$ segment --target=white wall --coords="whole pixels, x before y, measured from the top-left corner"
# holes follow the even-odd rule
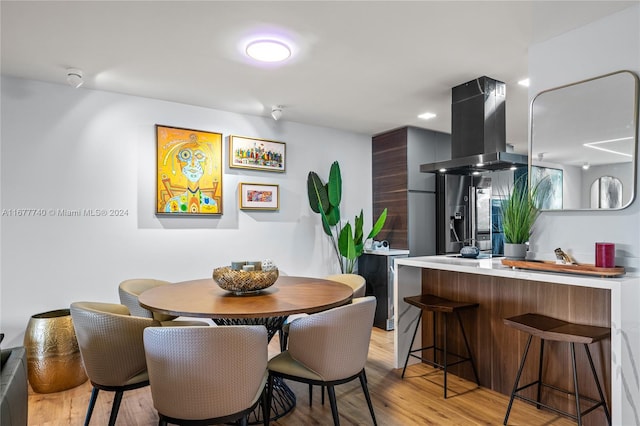
[[[530,100],[541,91],[619,70],[630,70],[640,75],[640,5],[635,5],[620,12],[542,43],[532,46],[529,51],[529,76],[531,80],[529,91]],[[599,241],[608,241],[616,243],[616,258],[618,264],[627,266],[631,270],[639,268],[640,248],[640,202],[637,197],[631,206],[621,211],[557,212],[543,212],[538,221],[530,246],[536,258],[553,258],[553,248],[560,247],[568,251],[580,262],[594,263],[594,242]],[[636,188],[640,188],[640,182],[636,176]]]
[[[343,216],[351,221],[360,208],[364,208],[366,233],[371,225],[371,136],[288,122],[285,118],[277,122],[265,117],[242,115],[181,104],[26,80],[3,77],[1,83],[2,154],[1,185],[2,216],[1,329],[7,334],[2,346],[19,345],[30,315],[69,306],[72,301],[83,300],[117,302],[117,284],[127,278],[150,277],[172,281],[209,277],[214,267],[228,264],[233,260],[270,258],[289,275],[321,276],[338,271],[338,265],[328,240],[320,228],[320,218],[307,206],[306,175],[312,169],[326,180],[331,162],[340,161],[343,178]],[[169,218],[155,216],[155,123],[224,133],[223,216],[217,217]],[[227,151],[229,134],[270,139],[286,143],[287,169],[285,174],[228,168]],[[237,188],[239,182],[280,184],[280,209],[276,212],[248,212],[237,209]],[[129,214],[123,217],[10,216],[12,209],[122,209]]]

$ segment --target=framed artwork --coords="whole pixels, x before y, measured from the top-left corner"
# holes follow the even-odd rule
[[[156,215],[222,215],[222,134],[198,130],[156,125],[157,165],[157,182]]]
[[[279,185],[247,183],[239,183],[239,199],[240,209],[245,210],[279,210]]]
[[[240,168],[279,172],[284,172],[286,169],[286,144],[282,142],[271,141],[269,140],[244,137],[231,135],[229,138],[229,168]]]
[[[563,205],[563,170],[559,169],[537,166],[532,166],[531,169],[532,176],[531,177],[531,184],[534,186],[543,179],[549,179],[549,184],[548,188],[549,194],[548,196],[540,208],[543,209],[562,209]]]

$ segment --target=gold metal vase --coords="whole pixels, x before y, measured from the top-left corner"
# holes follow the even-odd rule
[[[28,375],[29,383],[34,391],[40,393],[51,393],[73,388],[85,382],[87,378],[82,361],[69,309],[62,309],[42,313],[31,316],[25,333],[24,344],[27,355]]]

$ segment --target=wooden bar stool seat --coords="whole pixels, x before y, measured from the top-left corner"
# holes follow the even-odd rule
[[[460,302],[447,299],[429,294],[421,295],[405,297],[404,301],[409,304],[419,308],[421,311],[415,320],[416,324],[411,341],[405,362],[402,374],[403,379],[408,363],[409,357],[417,358],[429,365],[444,370],[444,398],[447,399],[447,373],[449,367],[465,362],[470,361],[476,382],[479,385],[478,375],[471,351],[460,316],[461,311],[477,308],[480,304],[469,302]],[[450,314],[455,314],[466,347],[467,355],[459,355],[448,350],[447,345],[447,320],[446,316]],[[428,346],[417,349],[412,349],[422,316],[423,311],[433,312],[433,343]],[[444,315],[443,322],[443,326],[442,347],[438,346],[436,336],[438,314]],[[433,350],[433,359],[427,359],[419,355],[413,354],[416,352],[422,352],[428,350]],[[448,362],[450,355],[458,359],[453,362]],[[439,353],[442,353],[442,359],[437,358]]]
[[[602,405],[609,425],[611,425],[611,417],[595,369],[588,345],[611,336],[611,328],[573,323],[534,313],[526,314],[504,319],[504,324],[529,334],[522,359],[518,370],[503,424],[507,424],[514,399],[517,398],[535,404],[537,408],[543,407],[577,421],[578,425],[582,425],[582,417]],[[542,369],[545,340],[570,343],[573,372],[574,388],[573,392],[558,388],[542,381]],[[579,394],[578,377],[576,368],[575,343],[584,345],[586,353],[599,395],[600,400],[595,400]],[[568,394],[574,394],[576,406],[576,415],[569,413],[540,402],[541,392],[542,387],[547,387]],[[535,336],[541,339],[539,364],[537,380],[526,385],[518,386],[532,339]],[[538,384],[536,400],[517,394],[521,391]],[[581,399],[595,404],[583,411],[580,404]]]

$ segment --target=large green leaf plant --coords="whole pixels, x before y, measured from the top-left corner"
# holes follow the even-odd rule
[[[355,218],[353,226],[348,221],[343,225],[341,217],[340,206],[342,195],[342,181],[339,163],[336,161],[331,165],[328,182],[325,184],[315,171],[309,172],[307,182],[309,204],[313,212],[320,214],[324,231],[331,239],[333,248],[338,260],[342,273],[353,273],[358,258],[363,253],[365,241],[376,236],[384,226],[387,215],[387,208],[384,209],[366,238],[363,239],[363,210]]]

